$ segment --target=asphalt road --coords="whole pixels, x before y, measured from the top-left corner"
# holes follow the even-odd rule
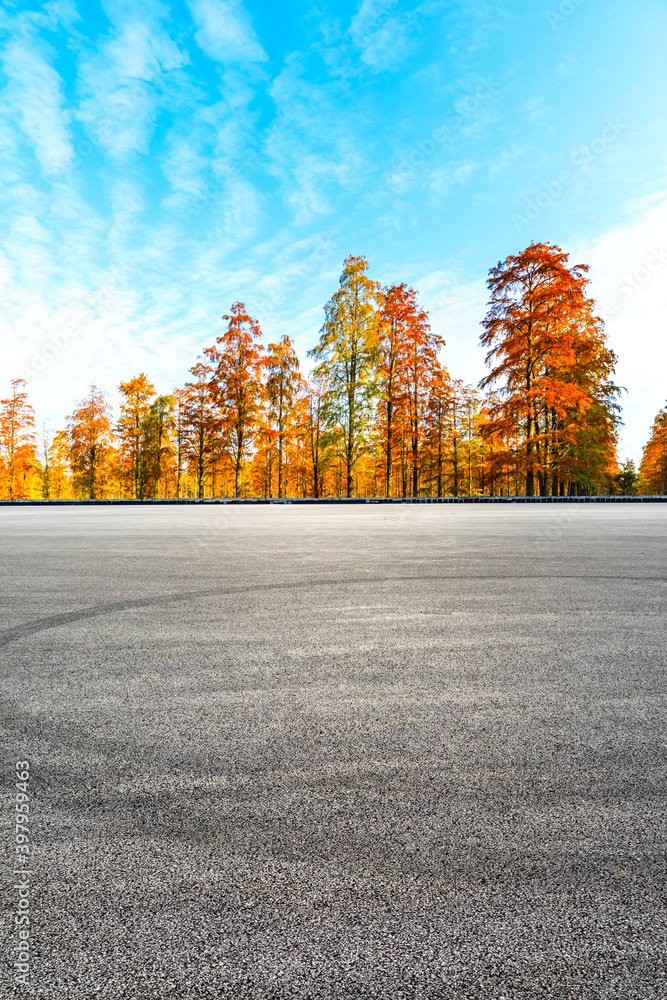
[[[3,616],[0,640],[5,789],[3,856],[10,861],[2,895],[3,997],[282,1000],[289,998],[476,998],[615,998],[667,998],[664,817],[667,734],[664,707],[667,624],[667,506],[451,507],[363,507],[9,508],[0,510]],[[17,902],[11,866],[15,762],[30,760],[31,986],[14,988],[10,977]]]

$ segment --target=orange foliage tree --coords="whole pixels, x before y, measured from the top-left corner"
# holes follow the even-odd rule
[[[609,381],[617,358],[606,345],[602,321],[594,315],[594,303],[586,294],[586,265],[568,266],[568,255],[555,246],[535,243],[516,256],[511,256],[491,270],[488,285],[491,296],[480,342],[488,348],[487,362],[493,369],[480,386],[498,385],[496,397],[485,430],[494,440],[518,440],[527,496],[534,496],[536,484],[541,495],[561,492],[564,478],[579,478],[583,470],[576,450],[589,444],[578,437],[583,417],[589,410],[595,427],[603,423],[606,432],[596,444],[607,456],[614,446],[618,388]]]
[[[452,395],[452,381],[446,369],[441,367],[434,374],[431,383],[425,419],[426,446],[428,451],[431,488],[437,497],[442,497],[446,488],[448,452],[450,440],[450,423],[449,419]]]
[[[203,499],[206,485],[211,477],[222,446],[221,436],[222,422],[216,402],[217,388],[212,367],[200,362],[190,369],[193,380],[186,383],[184,388],[179,394],[179,492],[180,495],[180,461],[184,458],[193,472],[196,496]]]
[[[144,372],[118,386],[122,397],[120,417],[116,428],[120,443],[119,455],[121,476],[127,491],[131,497],[141,499],[147,496],[148,479],[147,456],[147,429],[146,425],[151,403],[155,395],[155,388]]]
[[[265,352],[261,340],[261,332],[258,322],[249,316],[243,303],[235,302],[229,315],[222,316],[228,323],[226,331],[216,339],[216,345],[204,351],[214,368],[213,383],[225,433],[224,438],[234,475],[234,497],[240,496],[244,466],[250,454],[255,437],[261,426],[266,393],[263,379],[265,364]]]
[[[68,435],[73,484],[76,496],[91,499],[98,499],[108,495],[112,477],[111,460],[114,454],[111,410],[105,393],[93,384],[90,388],[88,397],[77,403],[73,412],[68,418]]]
[[[11,383],[11,393],[7,398],[0,400],[0,488],[2,497],[8,499],[25,499],[30,497],[36,476],[36,442],[34,430],[35,422],[33,409],[29,401],[26,389],[26,381],[22,379],[14,379]]]
[[[176,399],[173,394],[157,396],[151,404],[143,422],[143,445],[142,480],[145,495],[154,499],[161,493],[166,498],[175,487],[175,462],[176,444],[175,440],[176,420],[175,415]]]
[[[403,399],[402,413],[403,425],[409,439],[409,450],[412,479],[411,488],[414,498],[420,495],[422,467],[422,448],[427,426],[428,405],[431,392],[445,374],[438,360],[438,351],[444,344],[444,340],[431,332],[426,312],[416,305],[416,294],[413,289],[406,289],[403,296],[407,306],[404,333],[404,355],[399,378],[400,394]]]
[[[404,284],[384,288],[382,305],[378,317],[377,378],[378,408],[378,434],[380,449],[384,459],[384,496],[390,496],[392,491],[392,477],[397,450],[400,446],[401,433],[405,426],[404,410],[407,399],[405,380],[408,354],[408,338],[411,325],[418,321],[415,291]]]
[[[284,495],[284,467],[286,446],[291,443],[297,428],[295,419],[299,397],[305,388],[305,382],[299,371],[299,361],[288,335],[283,335],[279,343],[269,344],[266,359],[266,391],[269,408],[269,428],[276,431],[272,434],[276,443],[278,480],[277,487],[279,499]]]
[[[641,492],[650,495],[662,495],[667,494],[667,405],[656,416],[652,429],[651,435],[643,451],[643,455],[639,470],[639,481]]]
[[[70,497],[70,484],[69,467],[70,445],[67,430],[61,430],[55,433],[52,438],[44,425],[42,440],[42,456],[40,474],[42,482],[42,496],[46,499],[65,499]]]
[[[329,457],[327,434],[324,418],[324,405],[327,389],[326,383],[320,378],[313,376],[308,384],[305,401],[302,425],[309,472],[309,479],[311,486],[311,495],[315,498],[320,498],[324,496],[324,484],[326,468]]]

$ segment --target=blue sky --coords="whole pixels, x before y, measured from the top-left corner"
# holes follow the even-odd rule
[[[36,8],[9,0],[1,14],[0,115],[2,244],[0,250],[2,391],[16,374],[27,374],[39,417],[56,429],[93,379],[114,398],[118,381],[145,370],[163,393],[183,382],[202,348],[212,343],[232,302],[240,298],[260,320],[267,343],[289,332],[305,364],[347,254],[365,254],[375,279],[412,282],[446,344],[442,357],[454,375],[476,383],[485,371],[478,341],[488,268],[535,239],[557,243],[591,269],[592,288],[619,359],[618,379],[625,387],[623,453],[638,459],[653,417],[667,395],[667,209],[666,6],[662,0],[607,3],[602,0],[501,0],[398,2],[327,0],[286,3],[233,0],[54,2]]]

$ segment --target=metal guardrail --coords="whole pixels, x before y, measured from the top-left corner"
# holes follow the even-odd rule
[[[0,500],[0,506],[75,506],[98,505],[133,505],[140,506],[163,505],[219,504],[234,505],[316,505],[339,504],[511,504],[523,503],[536,504],[627,503],[667,503],[667,495],[648,496],[610,496],[548,497],[505,496],[443,497],[362,498],[329,497],[325,498],[237,498],[221,498],[147,499],[143,500],[129,499],[60,499]]]

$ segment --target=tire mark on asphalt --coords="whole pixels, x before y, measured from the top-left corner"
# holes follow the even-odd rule
[[[428,575],[376,578],[365,577],[338,579],[322,579],[297,582],[258,583],[236,588],[215,588],[113,602],[50,616],[41,617],[14,627],[0,631],[0,647],[46,630],[119,612],[140,608],[163,605],[212,596],[231,597],[259,591],[282,590],[341,585],[396,583],[415,581],[429,581],[482,580],[487,581],[552,579],[560,581],[577,579],[591,581],[619,580],[619,576],[601,576],[549,574],[492,575],[453,574],[449,575]],[[623,577],[624,580],[648,583],[667,582],[667,577]]]

